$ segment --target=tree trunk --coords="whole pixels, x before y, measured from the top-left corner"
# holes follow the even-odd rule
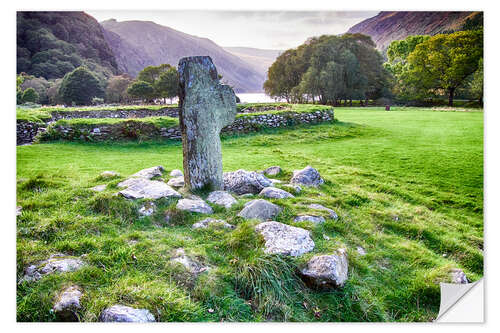
[[[449,97],[448,106],[453,106],[453,101],[455,88],[449,88]]]

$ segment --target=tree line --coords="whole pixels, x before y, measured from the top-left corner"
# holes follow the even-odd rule
[[[454,32],[432,36],[410,36],[403,40],[392,42],[387,50],[387,60],[384,64],[382,55],[375,49],[375,45],[370,37],[360,34],[345,34],[341,36],[323,36],[310,39],[297,48],[287,50],[280,55],[268,70],[268,77],[264,84],[264,90],[270,96],[293,102],[309,102],[335,105],[351,103],[353,99],[362,101],[381,99],[391,99],[401,103],[420,101],[428,101],[446,95],[451,106],[456,95],[477,99],[482,105],[483,87],[483,32],[482,27],[473,26],[470,30]]]
[[[112,76],[108,79],[102,79],[95,73],[85,66],[78,67],[66,74],[63,78],[48,80],[43,77],[37,77],[23,73],[17,75],[17,104],[30,103],[48,104],[85,105],[108,103],[129,103],[136,100],[143,102],[151,102],[161,98],[165,104],[167,99],[172,99],[177,96],[178,82],[178,74],[176,68],[168,64],[162,64],[158,66],[149,66],[144,68],[135,79],[125,74]]]

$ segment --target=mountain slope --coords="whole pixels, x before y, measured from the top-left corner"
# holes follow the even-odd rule
[[[421,35],[419,34],[433,35],[447,31],[460,30],[468,19],[472,19],[482,12],[452,12],[436,11],[430,12],[420,11],[406,12],[402,11],[400,12],[381,12],[377,15],[371,18],[365,20],[355,25],[348,30],[348,33],[361,33],[371,36],[377,47],[380,50],[386,49],[393,40],[400,40],[405,38],[410,35]]]
[[[117,58],[118,66],[134,76],[146,65],[157,65],[166,63],[177,66],[179,59],[186,56],[203,55],[211,56],[219,72],[223,77],[223,81],[228,83],[238,92],[261,92],[263,83],[265,79],[265,75],[243,60],[225,50],[210,40],[194,36],[148,21],[126,21],[120,22],[113,19],[100,22],[106,32],[105,36]],[[116,35],[121,39],[116,39]]]
[[[258,48],[241,47],[224,47],[225,50],[237,56],[253,66],[257,70],[267,76],[267,71],[272,64],[283,50],[257,49]]]
[[[23,72],[48,79],[63,77],[66,73],[83,64],[92,70],[106,77],[119,72],[115,57],[103,35],[102,28],[94,18],[83,12],[17,12],[17,73]]]

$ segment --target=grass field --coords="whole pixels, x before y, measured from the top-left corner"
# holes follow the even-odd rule
[[[238,226],[232,231],[213,229],[194,231],[189,226],[203,217],[180,213],[167,225],[163,213],[175,206],[175,202],[159,201],[158,212],[151,217],[139,219],[136,213],[140,203],[113,196],[118,182],[138,170],[161,164],[168,170],[182,167],[181,143],[167,142],[103,144],[57,143],[17,147],[17,202],[24,210],[17,220],[17,269],[19,278],[27,265],[59,252],[84,257],[88,265],[77,272],[48,276],[37,282],[19,284],[17,292],[17,320],[22,321],[51,321],[55,319],[50,310],[57,292],[69,282],[83,287],[81,321],[96,321],[103,308],[117,303],[150,309],[158,321],[431,321],[439,311],[439,282],[446,282],[451,268],[461,268],[473,282],[483,275],[483,112],[451,112],[412,108],[394,108],[390,113],[378,108],[339,108],[335,110],[336,123],[267,131],[223,140],[224,171],[240,169],[259,170],[279,164],[285,171],[276,178],[287,181],[293,170],[310,165],[319,170],[326,182],[318,189],[306,189],[294,198],[272,201],[286,208],[275,220],[311,230],[316,246],[314,251],[297,258],[264,255],[261,241],[252,228],[257,222],[241,220],[235,216],[249,198],[242,199],[228,212],[216,207],[214,215]],[[343,289],[327,292],[314,291],[305,287],[295,273],[312,255],[329,253],[341,246],[347,247],[349,258],[349,279]],[[314,202],[333,208],[340,217],[318,226],[293,222],[293,217],[304,210],[303,204]],[[179,247],[213,268],[195,279],[168,261]],[[97,176],[104,170],[116,170],[123,176],[105,182]],[[110,184],[105,192],[93,193],[89,188],[102,183]],[[368,253],[364,257],[356,251],[358,245]]]

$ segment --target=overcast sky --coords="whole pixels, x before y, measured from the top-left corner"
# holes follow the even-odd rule
[[[304,42],[307,38],[324,34],[340,34],[345,32],[352,26],[367,18],[374,16],[379,12],[369,11],[177,11],[137,11],[115,10],[100,10],[98,11],[85,11],[99,21],[113,18],[119,21],[134,20],[151,21],[195,36],[208,38],[221,46],[241,46],[268,49],[282,49],[295,48]]]

